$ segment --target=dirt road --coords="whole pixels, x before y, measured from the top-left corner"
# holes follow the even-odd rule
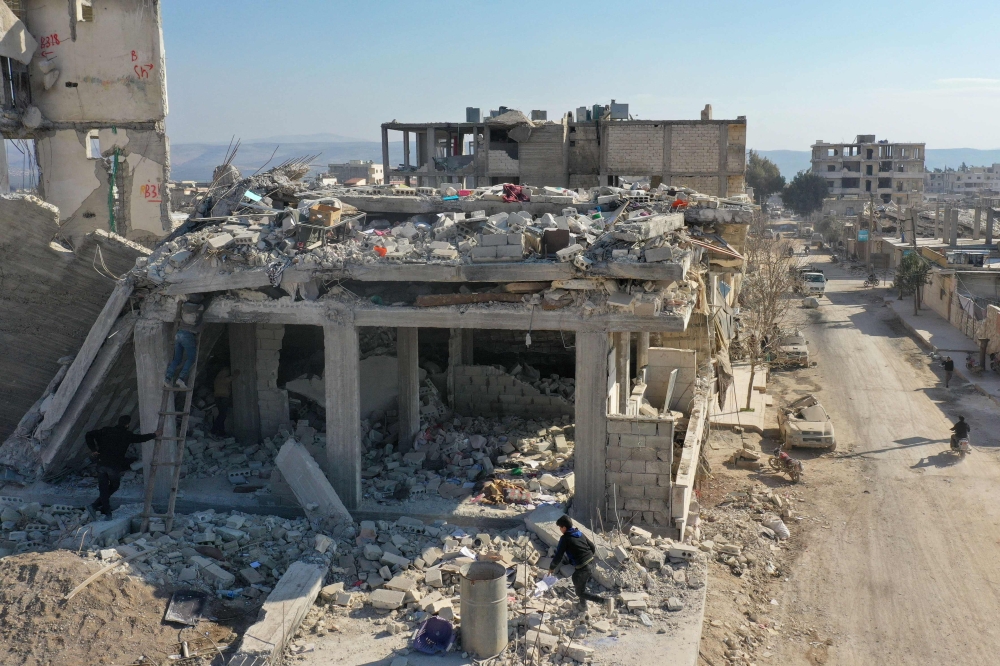
[[[760,664],[996,664],[1000,637],[1000,526],[1000,411],[995,404],[958,382],[944,390],[940,372],[881,304],[885,290],[863,290],[860,281],[830,266],[827,296],[818,310],[803,311],[808,321],[804,329],[818,367],[778,377],[773,391],[790,397],[815,391],[835,421],[839,446],[837,453],[822,455],[795,450],[808,466],[804,492],[810,495],[811,520],[799,528],[809,532],[786,581],[774,587],[779,609],[777,616],[784,627],[813,628],[812,635],[776,635]],[[975,452],[961,463],[947,451],[950,425],[960,412],[971,424]]]

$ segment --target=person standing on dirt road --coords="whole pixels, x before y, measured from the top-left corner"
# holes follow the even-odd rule
[[[948,388],[954,372],[954,363],[953,359],[949,356],[945,356],[943,361],[943,365],[945,374],[944,382],[946,388]]]
[[[91,517],[96,520],[98,510],[108,519],[111,515],[110,497],[119,489],[122,472],[129,467],[125,456],[130,445],[151,440],[160,435],[160,431],[148,434],[134,434],[129,430],[130,416],[122,415],[116,426],[110,426],[88,432],[85,436],[86,443],[91,452],[91,457],[96,459],[98,476],[99,498],[86,508]]]

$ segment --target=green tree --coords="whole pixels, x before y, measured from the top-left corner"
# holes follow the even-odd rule
[[[818,175],[800,171],[791,182],[782,189],[781,197],[785,205],[796,213],[805,216],[821,209],[828,192],[827,180]]]
[[[746,177],[747,185],[753,188],[758,203],[763,204],[770,195],[781,191],[785,185],[785,180],[778,168],[770,159],[761,156],[754,150],[749,150]]]
[[[930,264],[915,252],[909,250],[902,259],[896,272],[894,285],[899,291],[900,300],[903,296],[912,294],[914,298],[914,315],[919,314],[922,287],[929,283]]]

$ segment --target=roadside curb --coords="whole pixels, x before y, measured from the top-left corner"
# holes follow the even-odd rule
[[[940,349],[922,335],[905,319],[895,310],[890,303],[886,302],[885,307],[889,308],[895,318],[907,331],[909,335],[919,346],[928,351],[935,353],[939,353]],[[993,401],[996,405],[1000,406],[1000,396],[996,396],[990,393],[976,382],[964,369],[960,370],[957,363],[954,373],[974,387],[977,392]],[[891,299],[884,299],[888,301]]]

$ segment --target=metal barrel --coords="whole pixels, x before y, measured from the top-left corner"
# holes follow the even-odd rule
[[[506,570],[504,566],[496,562],[482,561],[464,565],[461,569],[461,626],[463,650],[477,655],[481,658],[494,657],[505,648],[508,642]]]

